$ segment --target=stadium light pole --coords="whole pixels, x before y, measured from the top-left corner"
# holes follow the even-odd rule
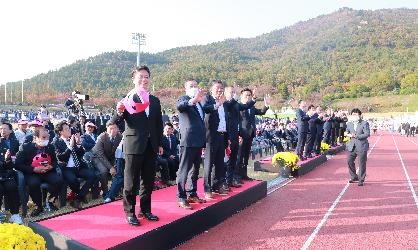
[[[7,83],[5,83],[4,86],[4,99],[6,105],[7,102]]]
[[[137,60],[137,66],[140,66],[140,53],[141,45],[145,45],[146,44],[145,39],[146,41],[146,37],[145,34],[141,33],[132,33],[132,44],[138,45]]]
[[[24,97],[24,88],[23,83],[24,85],[24,80],[22,80],[21,83],[21,102],[23,105]]]

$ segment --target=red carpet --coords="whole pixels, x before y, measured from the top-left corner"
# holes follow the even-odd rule
[[[204,204],[192,204],[194,210],[186,210],[178,207],[176,201],[176,186],[158,190],[153,192],[152,199],[152,212],[160,217],[160,221],[156,222],[150,222],[144,219],[140,219],[141,227],[134,227],[130,226],[126,223],[121,200],[94,207],[65,215],[38,222],[41,225],[86,245],[96,249],[106,249],[148,232],[166,224],[167,224],[228,198],[258,184],[258,181],[247,182],[240,188],[233,189],[229,196],[217,196],[212,200]],[[203,188],[203,180],[199,179],[198,184],[199,190]],[[202,190],[198,195],[204,198]],[[139,208],[139,200],[137,206],[137,212]]]

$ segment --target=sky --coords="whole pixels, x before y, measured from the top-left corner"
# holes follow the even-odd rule
[[[373,10],[387,8],[418,8],[418,1],[414,0],[296,0],[289,1],[275,0],[175,0],[121,0],[117,1],[97,0],[36,0],[0,1],[0,67],[0,84],[27,79],[39,74],[58,69],[73,62],[103,53],[120,50],[137,51],[137,46],[132,44],[131,33],[136,32],[146,34],[146,45],[140,47],[142,52],[154,53],[177,47],[206,44],[231,38],[244,37],[253,37],[325,14],[329,14],[343,7]]]

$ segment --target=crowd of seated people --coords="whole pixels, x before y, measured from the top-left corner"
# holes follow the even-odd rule
[[[88,196],[93,199],[102,198],[106,203],[115,200],[120,194],[123,184],[124,159],[123,148],[123,137],[119,127],[107,117],[98,115],[88,119],[84,114],[78,118],[67,116],[68,120],[60,120],[54,125],[51,121],[51,116],[39,113],[32,122],[22,118],[16,122],[17,127],[14,131],[12,124],[3,118],[1,123],[0,154],[0,206],[5,208],[11,213],[10,222],[22,224],[22,218],[19,214],[19,207],[22,200],[19,196],[16,170],[24,176],[25,185],[24,189],[32,201],[34,206],[30,214],[33,218],[44,213],[46,202],[51,210],[57,210],[66,204],[67,200],[73,208],[80,209],[88,200]],[[176,174],[179,162],[178,155],[178,120],[172,116],[173,125],[168,119],[164,127],[164,136],[163,141],[165,152],[156,162],[158,176],[156,180],[160,179],[156,188],[160,188],[175,184]],[[102,132],[98,129],[103,126]],[[43,190],[45,185],[48,190]]]

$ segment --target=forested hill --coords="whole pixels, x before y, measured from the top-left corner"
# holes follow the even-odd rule
[[[333,13],[297,23],[291,26],[252,38],[239,38],[203,45],[177,48],[154,54],[141,54],[141,62],[151,68],[155,91],[172,87],[178,89],[187,78],[193,77],[206,84],[213,79],[225,80],[228,84],[251,85],[262,85],[274,93],[278,102],[282,102],[292,96],[297,97],[318,96],[327,99],[340,98],[338,93],[354,95],[381,93],[395,91],[413,92],[417,90],[418,56],[418,9],[389,9],[370,11],[343,8]],[[58,70],[35,76],[24,83],[30,88],[36,88],[38,92],[51,94],[79,89],[89,94],[115,97],[125,93],[131,84],[129,78],[130,71],[136,62],[136,52],[117,51],[106,53],[73,63]]]

